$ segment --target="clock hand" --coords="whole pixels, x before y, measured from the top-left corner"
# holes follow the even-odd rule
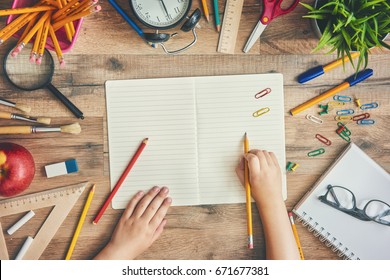
[[[165,10],[166,14],[166,16],[168,16],[168,12],[164,2],[165,1],[161,0],[160,1],[162,5],[164,10]]]

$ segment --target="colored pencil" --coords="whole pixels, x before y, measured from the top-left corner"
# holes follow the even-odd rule
[[[128,174],[136,162],[146,145],[148,141],[148,138],[145,138],[141,143],[136,152],[130,161],[125,170],[117,182],[112,191],[102,206],[92,223],[96,225],[102,216],[109,204],[112,200],[118,190],[126,178]]]
[[[206,0],[202,0],[202,4],[204,12],[204,14],[206,18],[207,22],[209,22],[209,12]]]
[[[221,27],[220,24],[220,17],[219,13],[218,0],[213,0],[214,9],[215,17],[215,22],[217,31],[220,32]]]
[[[249,170],[247,161],[245,159],[245,171],[244,175],[245,181],[246,203],[247,221],[248,241],[248,247],[249,249],[253,249],[253,233],[252,220],[251,199],[251,193],[249,179]],[[246,155],[249,151],[249,143],[247,133],[245,133],[244,146],[244,152]]]
[[[65,260],[70,260],[71,257],[77,241],[83,225],[89,208],[95,191],[95,184],[94,184],[91,189],[88,196],[81,215],[75,231],[70,245],[68,251],[66,255]]]
[[[290,219],[291,224],[294,236],[296,241],[300,256],[301,260],[304,260],[304,257],[300,242],[298,234],[294,220],[293,215],[290,211],[288,214],[288,215]]]

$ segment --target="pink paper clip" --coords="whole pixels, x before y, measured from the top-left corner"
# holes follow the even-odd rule
[[[369,113],[363,113],[365,114],[360,114],[353,117],[352,119],[353,121],[357,121],[365,119],[367,119],[371,116],[370,115]]]
[[[321,142],[326,145],[329,146],[333,143],[330,140],[323,136],[319,134],[316,134],[315,137],[316,138]]]
[[[256,93],[254,97],[257,99],[261,98],[270,93],[271,92],[271,88],[266,88],[260,91],[261,92]]]

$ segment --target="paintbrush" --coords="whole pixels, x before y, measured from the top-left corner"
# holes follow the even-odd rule
[[[0,110],[0,119],[12,119],[26,121],[30,122],[46,124],[49,125],[51,121],[51,118],[45,117],[33,117],[25,115],[7,112],[1,112]]]
[[[29,113],[31,110],[32,109],[28,106],[24,104],[16,103],[6,100],[2,98],[0,98],[0,104],[11,107],[15,108],[24,112]]]
[[[74,134],[78,134],[81,132],[81,128],[79,124],[80,123],[75,123],[71,124],[58,127],[50,127],[28,126],[0,126],[0,135],[5,134],[29,134],[34,133],[53,132],[57,132]]]

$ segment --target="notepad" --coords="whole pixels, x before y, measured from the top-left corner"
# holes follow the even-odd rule
[[[111,188],[115,185],[142,140],[148,136],[149,142],[142,154],[114,198],[112,204],[113,209],[124,209],[130,198],[139,190],[147,190],[154,186],[168,186],[173,201],[172,205],[192,205],[238,203],[245,202],[245,192],[235,173],[235,169],[243,152],[244,132],[248,133],[250,148],[266,149],[275,153],[282,168],[283,178],[283,197],[287,198],[286,179],[284,169],[285,161],[283,74],[253,74],[243,75],[151,79],[118,80],[106,82],[106,96]],[[269,87],[272,92],[256,100],[255,94]],[[269,108],[269,112],[254,118],[253,113],[263,108]]]
[[[316,235],[324,242],[339,252],[339,255],[351,259],[390,259],[390,226],[382,225],[372,221],[363,221],[355,218],[324,203],[319,200],[319,196],[324,195],[329,184],[345,187],[352,191],[356,199],[356,205],[359,209],[363,209],[364,205],[369,201],[373,199],[378,199],[390,204],[390,175],[380,166],[356,145],[351,142],[313,187],[292,210],[310,229]],[[390,220],[390,212],[383,219]]]

